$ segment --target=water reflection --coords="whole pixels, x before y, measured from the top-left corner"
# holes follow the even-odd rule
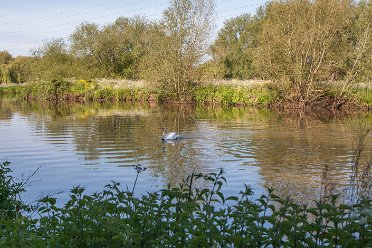
[[[372,115],[362,114],[351,116],[340,116],[337,112],[325,117],[325,113],[277,113],[261,109],[239,108],[209,108],[184,105],[150,106],[146,104],[101,103],[83,104],[15,101],[10,99],[1,99],[0,104],[0,160],[8,159],[16,166],[15,172],[23,173],[44,163],[39,175],[38,182],[31,186],[34,192],[57,192],[78,184],[93,188],[93,191],[111,180],[131,184],[135,177],[132,165],[138,163],[149,168],[140,178],[139,185],[140,191],[147,191],[168,183],[175,185],[193,171],[206,172],[215,171],[222,167],[225,171],[228,182],[226,189],[227,193],[238,193],[244,183],[251,184],[257,190],[262,190],[262,185],[272,185],[283,193],[295,194],[305,198],[314,197],[325,171],[339,185],[345,184],[349,178],[352,143],[360,125],[372,127]],[[162,127],[179,132],[184,139],[174,142],[161,142]],[[367,149],[372,149],[371,135]]]

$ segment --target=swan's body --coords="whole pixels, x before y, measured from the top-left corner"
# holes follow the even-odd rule
[[[173,140],[175,140],[179,139],[180,135],[175,132],[173,132],[165,133],[165,130],[163,130],[163,134],[161,138],[162,141]]]

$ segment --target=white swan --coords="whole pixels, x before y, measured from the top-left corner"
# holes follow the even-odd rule
[[[176,140],[179,139],[180,135],[175,132],[172,132],[166,133],[164,127],[163,129],[163,134],[161,138],[162,141],[172,140]]]

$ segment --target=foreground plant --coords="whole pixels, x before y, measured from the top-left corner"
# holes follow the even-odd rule
[[[0,247],[152,247],[358,247],[367,247],[371,245],[372,217],[371,199],[361,198],[351,205],[339,204],[336,195],[321,198],[312,206],[303,206],[295,203],[292,199],[279,197],[270,189],[267,194],[254,199],[252,190],[247,186],[238,196],[226,197],[221,190],[225,180],[222,169],[219,173],[201,174],[193,173],[178,187],[168,187],[160,191],[147,193],[139,197],[134,196],[134,189],[121,189],[119,183],[113,182],[107,185],[103,191],[90,195],[84,194],[84,187],[75,187],[70,192],[70,199],[60,208],[55,197],[47,196],[40,200],[37,212],[38,217],[9,215],[10,217],[1,219],[0,228]],[[12,178],[9,174],[8,163],[2,163],[2,182]],[[14,206],[8,204],[1,207],[14,212]],[[137,173],[143,172],[143,168],[136,166]],[[15,186],[2,184],[6,188]],[[16,195],[22,192],[16,191]],[[203,187],[197,185],[208,185]]]

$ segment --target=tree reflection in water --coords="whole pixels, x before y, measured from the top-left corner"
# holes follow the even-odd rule
[[[352,143],[362,121],[364,127],[372,127],[372,115],[365,114],[343,115],[339,113],[311,113],[298,112],[282,113],[261,109],[241,108],[203,107],[187,105],[174,105],[150,106],[145,103],[91,103],[87,104],[17,101],[3,98],[0,102],[0,123],[10,122],[16,114],[27,120],[28,127],[19,128],[31,128],[34,135],[40,135],[52,150],[64,146],[72,146],[76,156],[83,160],[75,166],[86,166],[93,165],[100,169],[110,169],[110,166],[128,168],[138,163],[150,169],[145,172],[154,177],[163,178],[163,183],[177,184],[187,175],[194,171],[206,173],[221,168],[225,169],[229,187],[236,187],[230,191],[238,193],[244,183],[272,186],[282,195],[289,194],[300,199],[314,199],[319,192],[325,173],[337,187],[348,182],[351,168]],[[174,143],[162,143],[160,139],[162,132],[162,127],[182,133],[186,138]],[[371,136],[367,136],[367,150],[372,148]]]

